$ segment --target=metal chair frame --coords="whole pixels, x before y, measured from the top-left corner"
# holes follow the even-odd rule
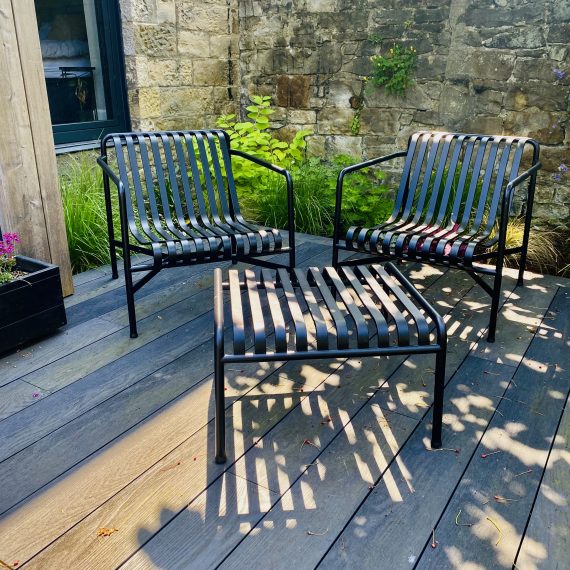
[[[137,329],[134,294],[164,268],[229,260],[233,262],[244,261],[271,268],[295,266],[295,250],[294,199],[292,179],[287,170],[230,147],[230,136],[223,130],[197,130],[192,131],[133,132],[109,134],[101,141],[101,155],[96,162],[102,167],[111,260],[113,278],[118,278],[117,249],[122,251],[131,339],[137,337]],[[245,220],[240,209],[232,168],[232,157],[240,157],[284,176],[287,188],[289,244],[285,247],[278,229],[263,228]],[[120,221],[120,240],[115,236],[110,181],[117,187]],[[261,258],[278,253],[289,253],[289,265],[271,262]],[[132,253],[149,255],[152,261],[132,264]],[[145,275],[134,283],[133,275],[141,271]],[[110,160],[116,162],[118,173],[111,168]]]
[[[227,461],[225,443],[224,365],[232,363],[348,358],[436,353],[433,420],[431,444],[434,449],[442,446],[442,423],[447,337],[446,326],[442,318],[392,263],[382,265],[334,268],[279,269],[276,274],[264,268],[258,276],[253,270],[247,270],[242,274],[230,269],[227,282],[223,282],[221,269],[217,268],[214,274],[215,462],[220,463]],[[224,291],[229,291],[232,337],[226,352],[224,323]],[[247,339],[253,339],[253,350],[246,349]],[[435,333],[432,343],[432,327]]]
[[[541,167],[538,142],[529,138],[440,132],[419,132],[410,136],[407,149],[350,166],[341,171],[337,180],[332,263],[334,267],[366,262],[362,259],[339,262],[339,249],[371,254],[374,260],[402,259],[463,269],[491,296],[491,310],[487,341],[494,343],[505,255],[520,254],[517,285],[523,285],[537,172]],[[350,227],[345,237],[341,238],[341,216],[343,185],[347,174],[398,158],[405,158],[404,165],[392,212],[388,220],[378,225],[369,227]],[[515,191],[527,180],[524,208],[524,230],[522,244],[517,247],[506,248],[507,228]],[[519,174],[523,154],[528,147],[532,152],[531,167]],[[480,275],[493,275],[493,286],[486,283]],[[494,263],[494,267],[482,264]]]

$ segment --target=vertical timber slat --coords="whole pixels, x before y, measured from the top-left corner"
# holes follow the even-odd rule
[[[0,223],[3,231],[15,231],[21,235],[22,241],[20,253],[56,264],[60,267],[60,271],[64,295],[73,294],[73,286],[61,199],[58,184],[57,167],[46,87],[44,76],[33,0],[0,0],[0,35],[2,46],[0,53],[0,121],[4,129],[4,136],[0,138]]]

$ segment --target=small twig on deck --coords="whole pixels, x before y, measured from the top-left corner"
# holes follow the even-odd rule
[[[427,448],[426,447],[427,451],[436,452],[449,451],[459,454],[461,450],[460,448],[437,448],[435,449],[431,448]]]
[[[497,450],[497,451],[486,453],[481,454],[481,458],[485,459],[490,456],[493,455],[498,454],[503,452],[501,450]]]
[[[512,479],[514,479],[520,476],[527,474],[532,473],[533,470],[532,469],[528,469],[527,471],[522,472],[515,475],[514,475]]]
[[[501,528],[489,517],[486,517],[487,520],[496,528],[499,533],[499,537],[495,545],[496,547],[501,541],[503,536]]]
[[[97,536],[100,536],[107,537],[118,531],[118,528],[114,528],[100,527],[97,532]]]
[[[498,373],[497,373],[489,371],[484,371],[484,374],[496,376],[500,376],[502,374]]]
[[[435,539],[435,529],[432,529],[432,537],[431,548],[434,549],[437,547],[438,543]]]
[[[495,495],[494,498],[496,502],[507,504],[506,503],[517,501],[519,501],[522,499],[511,499],[503,497],[499,495]]]
[[[462,509],[459,509],[455,519],[455,525],[457,526],[461,526],[470,527],[474,526],[474,523],[460,523],[459,520],[460,514],[461,516]]]
[[[302,443],[300,447],[300,451],[306,445],[310,445],[320,450],[320,448],[318,445],[311,441],[307,439],[305,439]]]
[[[0,566],[9,570],[13,570],[13,566],[8,565],[8,564],[1,560],[0,561]]]
[[[321,532],[306,531],[306,534],[310,536],[323,536],[327,533],[329,529],[327,528],[324,532],[320,533]]]

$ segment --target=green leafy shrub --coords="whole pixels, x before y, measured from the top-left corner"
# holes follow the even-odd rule
[[[229,134],[232,148],[250,154],[266,161],[289,169],[296,162],[303,160],[306,146],[305,138],[312,132],[303,130],[298,131],[290,143],[274,138],[269,130],[270,122],[269,117],[275,112],[270,107],[271,96],[252,96],[251,100],[253,104],[246,108],[249,121],[237,122],[235,114],[223,115],[217,119],[216,126],[225,130]],[[266,169],[246,160],[234,158],[232,162],[233,173],[237,184],[242,183],[247,185],[253,181],[271,178],[271,173]]]
[[[103,191],[102,172],[91,154],[81,153],[79,155],[66,157],[66,161],[61,170],[59,181],[63,204],[65,222],[71,261],[72,271],[77,273],[109,263],[108,237],[104,196]],[[119,227],[117,219],[115,227]]]
[[[371,56],[372,68],[371,80],[374,85],[385,88],[387,92],[399,96],[404,96],[406,91],[413,83],[412,72],[415,67],[417,55],[414,47],[406,47],[399,44],[395,43],[385,55],[380,54]]]
[[[347,156],[337,156],[331,161],[326,161],[316,158],[310,158],[292,166],[291,172],[294,182],[296,226],[297,231],[310,234],[328,236],[332,236],[335,205],[337,176],[341,169],[350,164],[354,164],[355,159]],[[349,174],[345,179],[341,217],[341,224],[344,231],[351,226],[378,223],[388,218],[392,208],[393,199],[388,186],[384,183],[385,173],[374,169]],[[287,199],[284,183],[279,179],[273,179],[267,186],[259,185],[242,193],[240,197],[245,210],[250,218],[270,227],[287,227]]]

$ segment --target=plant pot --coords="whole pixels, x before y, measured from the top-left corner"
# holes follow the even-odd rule
[[[0,353],[10,350],[19,345],[44,336],[67,323],[63,300],[59,268],[60,267],[23,256],[16,256],[16,268],[28,274],[0,286]]]

